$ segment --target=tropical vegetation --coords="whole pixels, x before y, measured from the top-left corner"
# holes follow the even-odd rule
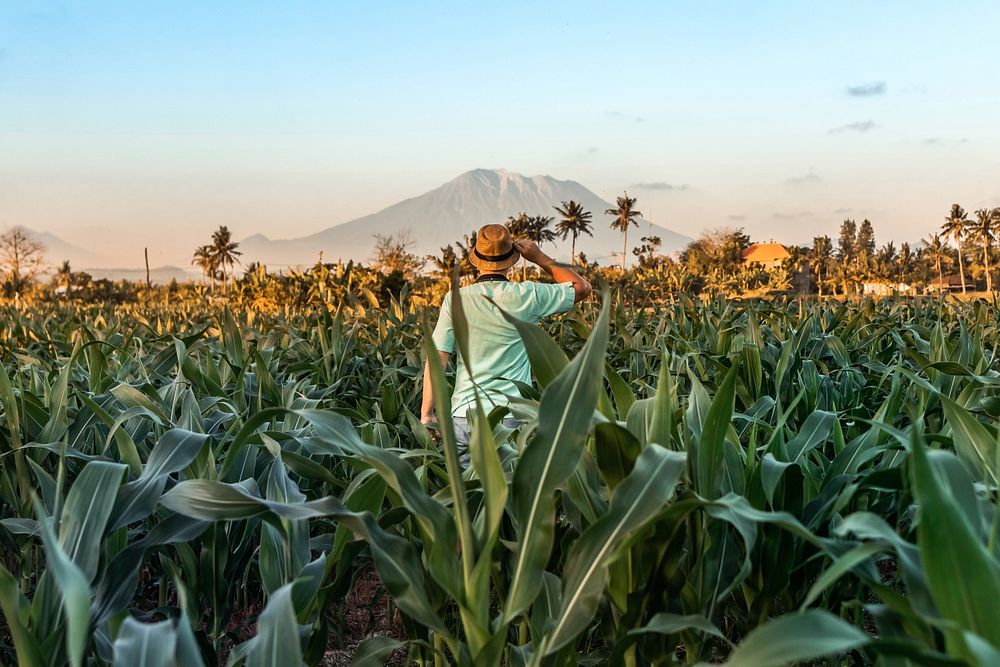
[[[320,665],[333,648],[362,639],[344,631],[350,590],[374,576],[387,598],[389,623],[353,648],[355,664],[572,665],[792,664],[995,665],[1000,658],[995,601],[1000,598],[1000,514],[996,512],[1000,396],[996,352],[1000,312],[986,300],[692,301],[633,308],[615,291],[542,329],[518,323],[538,378],[509,409],[522,426],[505,428],[506,409],[477,408],[469,470],[461,468],[447,417],[437,441],[414,415],[430,314],[405,293],[382,301],[366,287],[364,299],[337,309],[304,305],[265,310],[184,298],[135,304],[21,303],[4,306],[0,319],[0,604],[7,627],[0,635],[0,663],[28,665]],[[447,406],[449,372],[433,366],[436,399]],[[453,300],[458,346],[467,350],[460,299]]]
[[[507,409],[477,406],[468,469],[460,461],[447,410],[451,370],[436,365],[427,334],[443,294],[468,279],[475,232],[429,258],[416,257],[406,236],[378,237],[371,265],[337,262],[278,272],[250,261],[236,277],[241,252],[224,226],[199,250],[208,283],[153,285],[95,279],[63,263],[47,285],[39,280],[43,247],[13,229],[0,238],[6,297],[0,310],[0,663],[26,665],[320,665],[345,656],[355,664],[563,665],[1000,665],[995,605],[1000,596],[998,306],[982,296],[900,296],[905,285],[945,286],[950,267],[990,290],[999,210],[978,210],[972,222],[959,206],[943,230],[916,246],[877,243],[874,224],[845,220],[836,241],[824,235],[770,267],[744,261],[751,239],[737,227],[708,230],[677,256],[665,256],[658,236],[643,237],[630,267],[601,267],[578,255],[579,269],[603,286],[601,297],[542,327],[516,322],[536,378]],[[554,218],[523,213],[507,221],[513,234],[547,244],[588,232],[590,215],[574,202],[564,202]],[[415,417],[423,358],[428,359],[442,423],[432,432]],[[459,351],[469,349],[460,297],[451,300]],[[628,195],[610,215],[615,223],[640,216]],[[872,284],[892,284],[894,294],[863,295]]]

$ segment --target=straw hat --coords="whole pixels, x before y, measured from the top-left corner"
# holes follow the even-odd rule
[[[515,247],[509,231],[505,226],[497,224],[489,224],[480,228],[476,237],[476,242],[469,258],[472,264],[481,272],[502,271],[516,264],[520,258],[520,253]]]

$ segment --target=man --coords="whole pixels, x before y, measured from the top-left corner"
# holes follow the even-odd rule
[[[469,409],[474,407],[477,394],[488,412],[494,406],[509,404],[509,397],[518,395],[517,383],[531,384],[531,371],[528,356],[517,330],[503,318],[502,311],[523,321],[534,323],[547,316],[570,310],[574,304],[586,298],[592,290],[590,283],[570,268],[558,264],[542,252],[534,242],[513,240],[507,228],[497,224],[489,224],[478,231],[470,260],[480,273],[474,284],[461,288],[462,303],[468,324],[470,360],[458,358],[454,391],[451,402],[457,442],[463,454],[469,443],[470,431],[466,416]],[[456,349],[451,319],[451,293],[443,301],[433,340],[444,367]],[[555,284],[532,282],[509,283],[508,274],[521,257],[539,266],[553,277]],[[436,423],[429,370],[425,363],[422,400],[421,421],[426,424]],[[517,422],[507,418],[505,424],[513,428]]]

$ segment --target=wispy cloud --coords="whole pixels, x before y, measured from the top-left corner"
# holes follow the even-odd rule
[[[839,215],[847,214],[851,213],[853,209],[848,207],[842,207],[842,208],[835,209],[834,214]]]
[[[690,189],[690,186],[686,184],[676,185],[661,181],[655,182],[643,182],[633,183],[630,187],[637,190],[658,191],[684,191]]]
[[[930,147],[955,144],[964,144],[968,143],[968,138],[963,138],[956,140],[954,140],[942,137],[928,137],[923,139],[918,142],[922,145]]]
[[[743,214],[734,214],[726,216],[730,220],[738,222],[747,220],[747,216]]]
[[[772,218],[776,220],[798,220],[810,217],[813,215],[811,211],[799,211],[797,212],[778,212],[772,213]]]
[[[846,89],[847,94],[852,97],[868,97],[884,95],[887,91],[887,85],[885,81],[876,81],[848,86]]]
[[[864,121],[858,121],[835,127],[830,129],[827,133],[831,135],[836,134],[849,132],[866,133],[878,127],[878,126],[873,120],[868,120]]]
[[[636,123],[642,123],[645,121],[642,117],[631,114],[629,114],[616,110],[610,110],[605,112],[606,117],[630,121]]]
[[[801,176],[791,177],[784,180],[784,185],[792,187],[802,187],[819,185],[825,182],[819,175],[812,171],[811,171]]]

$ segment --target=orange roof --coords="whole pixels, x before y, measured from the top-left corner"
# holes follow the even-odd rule
[[[744,262],[752,262],[765,263],[783,260],[791,256],[788,251],[781,243],[760,243],[752,244],[744,250],[742,255]]]

